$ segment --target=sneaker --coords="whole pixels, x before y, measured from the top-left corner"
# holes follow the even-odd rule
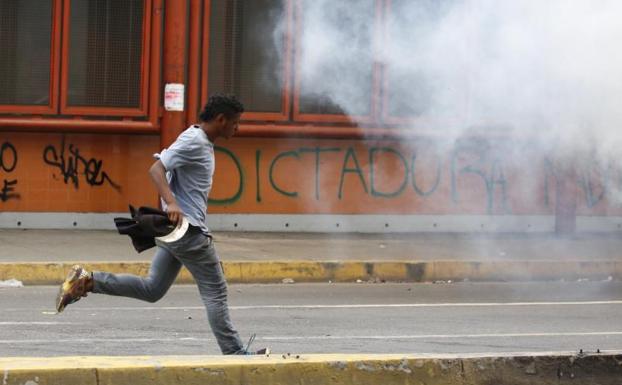
[[[270,353],[270,349],[266,347],[253,352],[254,351],[250,351],[250,347],[256,337],[256,334],[252,334],[250,338],[245,349],[244,350],[242,354],[247,355],[269,355]]]
[[[88,292],[92,289],[92,274],[79,265],[74,265],[60,288],[56,301],[56,309],[58,313],[62,312],[67,305],[77,302],[81,297],[86,297]]]

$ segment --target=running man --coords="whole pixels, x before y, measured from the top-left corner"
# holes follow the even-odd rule
[[[207,205],[215,166],[214,143],[220,137],[228,139],[236,134],[244,107],[233,95],[212,95],[200,115],[200,124],[191,126],[184,131],[169,148],[156,155],[157,159],[148,171],[162,200],[163,207],[172,223],[179,224],[184,217],[189,223],[188,230],[181,239],[170,243],[166,243],[156,239],[157,249],[147,277],[124,274],[113,274],[105,272],[89,272],[79,265],[74,267],[61,287],[57,300],[57,311],[62,312],[66,306],[77,301],[89,292],[135,298],[153,303],[162,298],[173,283],[183,265],[190,271],[196,282],[203,302],[206,308],[209,324],[223,354],[268,354],[268,348],[250,353],[248,344],[245,348],[231,321],[227,301],[227,287],[221,264],[207,226]]]

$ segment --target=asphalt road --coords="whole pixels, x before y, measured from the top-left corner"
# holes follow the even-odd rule
[[[463,282],[447,284],[327,284],[231,285],[229,290],[232,317],[244,340],[252,333],[257,333],[254,349],[269,345],[275,353],[461,353],[575,351],[615,350],[622,348],[622,282],[596,282],[500,284]],[[204,310],[194,286],[175,286],[159,303],[151,304],[129,299],[94,294],[70,306],[60,315],[54,314],[53,307],[57,287],[0,288],[0,356],[127,355],[220,354],[209,329]]]

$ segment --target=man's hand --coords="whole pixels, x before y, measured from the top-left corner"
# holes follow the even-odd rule
[[[182,222],[181,220],[183,216],[183,213],[177,203],[173,202],[167,206],[167,212],[169,220],[172,222],[178,227],[180,226]]]

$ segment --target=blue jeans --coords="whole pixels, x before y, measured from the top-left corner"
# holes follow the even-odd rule
[[[170,243],[165,243],[157,241],[158,249],[151,264],[148,276],[143,277],[127,274],[115,274],[103,272],[93,272],[94,283],[93,292],[97,293],[134,298],[152,303],[157,301],[163,297],[175,280],[183,264],[190,272],[197,283],[202,300],[206,308],[209,324],[223,354],[244,354],[245,350],[238,333],[233,326],[230,317],[227,302],[227,286],[223,271],[211,237],[191,228],[180,240]]]

